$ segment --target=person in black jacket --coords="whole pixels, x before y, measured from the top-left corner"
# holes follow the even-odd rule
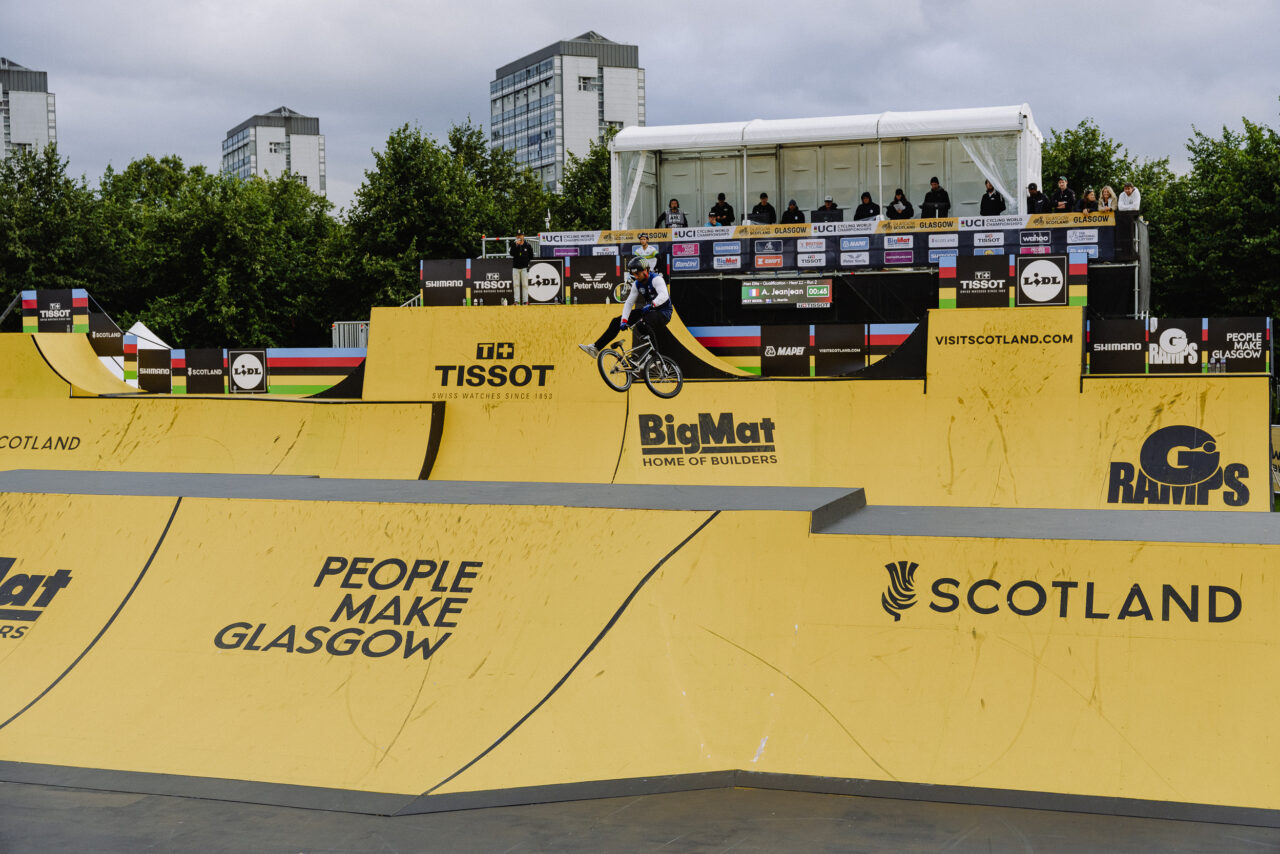
[[[787,207],[781,215],[781,224],[804,223],[805,221],[803,211],[798,208],[796,201],[792,198],[789,202]]]
[[[1058,188],[1053,194],[1050,200],[1050,211],[1056,213],[1070,213],[1076,211],[1077,203],[1075,192],[1069,188],[1066,176],[1061,176],[1058,180]]]
[[[753,223],[762,224],[773,224],[777,222],[777,216],[774,207],[769,203],[767,193],[760,193],[760,202],[753,207],[751,212],[749,218]]]
[[[880,215],[880,207],[872,201],[872,195],[868,192],[864,192],[861,197],[861,202],[855,210],[854,217],[855,221],[860,220],[877,219]]]
[[[1006,208],[1006,204],[1001,193],[995,189],[991,182],[985,180],[986,191],[981,200],[980,205],[980,215],[985,217],[988,216],[996,216],[1002,213]]]
[[[518,232],[516,242],[510,246],[510,255],[512,259],[513,275],[513,305],[528,305],[528,268],[533,258],[533,251],[531,246],[525,239],[523,232]]]
[[[1027,214],[1037,214],[1049,212],[1049,201],[1047,196],[1039,191],[1037,184],[1033,182],[1028,185]]]
[[[887,206],[886,213],[889,219],[911,219],[914,215],[914,208],[905,195],[904,191],[900,188],[896,189],[893,201]]]
[[[921,206],[921,218],[943,218],[948,216],[950,205],[949,195],[946,190],[941,188],[937,176],[931,178],[930,183],[931,188],[926,194]]]
[[[654,227],[657,228],[684,228],[688,226],[687,217],[680,209],[678,199],[670,199],[668,209],[659,215]]]
[[[727,203],[725,193],[718,193],[717,202],[711,209],[715,213],[718,223],[722,226],[729,226],[734,224],[735,220],[735,213],[732,205]]]

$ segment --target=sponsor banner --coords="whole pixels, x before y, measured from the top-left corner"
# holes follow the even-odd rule
[[[713,268],[717,270],[736,270],[741,268],[741,256],[736,254],[731,255],[718,255],[713,258]]]
[[[826,266],[826,261],[827,257],[825,252],[810,252],[806,253],[799,253],[797,256],[797,266],[803,268],[822,268]]]
[[[850,267],[855,266],[870,266],[870,252],[864,251],[859,252],[842,252],[840,255],[840,266]]]
[[[802,237],[811,236],[810,224],[800,224],[774,225],[742,225],[734,227],[732,235],[727,235],[735,238]]]
[[[1271,425],[1271,448],[1270,452],[1272,483],[1273,495],[1280,494],[1280,426]]]
[[[677,258],[672,258],[671,267],[672,272],[689,272],[701,270],[700,259],[696,257],[681,257]]]
[[[92,312],[89,316],[89,341],[96,355],[103,357],[122,357],[124,353],[124,333],[109,316],[100,312]]]
[[[1044,247],[1022,247],[1018,250],[1020,255],[1047,255],[1051,253],[1051,248],[1046,246]]]
[[[141,391],[153,393],[168,394],[172,392],[172,381],[171,352],[166,349],[143,349],[138,352],[138,384]]]
[[[1042,214],[1034,214],[1027,217],[1024,228],[1068,227],[1093,226],[1115,226],[1115,217],[1112,211],[1092,214],[1074,213]]]
[[[529,267],[528,292],[530,304],[551,304],[563,302],[563,261],[559,259],[540,259],[533,262]]]
[[[914,252],[911,250],[903,250],[899,251],[886,251],[883,255],[885,265],[902,264],[910,265],[914,263]]]
[[[676,258],[696,256],[700,255],[700,245],[697,243],[673,243],[671,249],[671,255]]]
[[[1019,235],[1019,245],[1026,247],[1049,247],[1052,242],[1051,232],[1044,230],[1036,231],[1022,231]]]
[[[1201,318],[1152,318],[1148,320],[1147,337],[1147,372],[1154,374],[1185,373],[1201,373],[1202,355],[1202,339],[1201,332],[1203,324]]]
[[[616,245],[609,245],[605,246],[596,246],[592,247],[592,254],[596,256],[618,256],[620,247]]]
[[[829,306],[832,301],[832,279],[776,279],[767,281],[754,281],[741,284],[741,304],[746,307],[769,306],[784,306],[789,305],[802,308],[821,308]]]
[[[502,341],[482,340],[455,351],[460,362],[449,364],[434,364],[429,375],[439,383],[433,394],[437,399],[532,400],[544,400],[550,397],[537,390],[546,389],[554,384],[556,365],[549,363],[537,364],[537,356],[530,357],[526,348],[511,340]]]
[[[732,226],[681,228],[672,230],[672,239],[680,241],[697,241],[701,242],[719,240],[733,237],[736,228]]]
[[[1005,255],[1007,250],[1003,247],[988,247],[984,248],[975,248],[973,252],[974,256],[1001,256]]]
[[[44,333],[53,332],[70,333],[74,331],[75,321],[72,289],[41,289],[36,292],[36,309],[37,325],[35,331]],[[87,314],[87,298],[84,309]]]
[[[424,306],[466,305],[467,301],[467,264],[465,259],[424,260],[420,260],[420,283]]]
[[[876,233],[876,221],[857,221],[854,222],[812,223],[811,228],[812,234],[817,236],[872,235]]]
[[[630,230],[610,230],[598,232],[598,243],[638,243],[641,236],[647,237],[651,243],[669,243],[673,237],[673,229],[632,229]]]
[[[1099,247],[1095,245],[1073,245],[1068,247],[1068,253],[1073,259],[1077,256],[1081,256],[1092,259],[1097,259],[1099,256]]]
[[[617,257],[581,257],[572,260],[568,266],[566,277],[569,289],[575,303],[597,304],[613,302],[616,287],[624,281],[620,265]]]
[[[783,241],[778,239],[772,239],[770,240],[754,240],[752,243],[752,251],[756,254],[779,254],[783,252]]]
[[[228,391],[233,394],[243,394],[266,393],[268,389],[267,355],[264,349],[247,350],[227,350],[227,368],[229,372]]]
[[[938,264],[942,258],[953,258],[958,256],[958,249],[931,249],[928,253],[928,260],[930,264]]]
[[[886,235],[883,239],[883,248],[887,250],[894,249],[909,249],[914,247],[914,237],[911,235]]]
[[[996,229],[1021,229],[1026,227],[1027,217],[1022,215],[1004,215],[1004,216],[959,218],[959,231],[978,231]]]
[[[1110,505],[1142,505],[1150,507],[1201,506],[1210,508],[1241,507],[1248,503],[1251,489],[1261,488],[1250,475],[1248,466],[1238,460],[1239,449],[1195,425],[1175,424],[1156,429],[1146,436],[1139,448],[1126,458],[1112,461],[1108,470],[1106,502]]]
[[[185,389],[187,394],[226,394],[226,365],[224,351],[220,348],[200,348],[185,350]]]
[[[1271,346],[1270,323],[1268,318],[1209,318],[1205,320],[1204,351],[1207,370],[1211,372],[1244,373],[1269,373],[1271,362]]]
[[[897,220],[881,220],[876,222],[876,232],[880,234],[921,233],[955,231],[959,229],[959,219],[953,218],[936,218]]]
[[[606,241],[601,240],[602,231],[576,231],[574,232],[543,232],[538,235],[540,249],[547,246],[566,245],[587,245]]]
[[[513,266],[510,258],[469,259],[467,272],[471,293],[471,304],[476,305],[506,305],[514,302],[513,275]],[[556,247],[557,252],[563,251],[565,247]],[[570,250],[576,254],[578,248],[574,247]]]
[[[810,325],[770,325],[761,327],[761,376],[802,376],[807,377],[811,375],[809,350],[810,336]]]
[[[822,238],[810,238],[806,239],[800,239],[796,241],[796,251],[799,253],[804,253],[825,252],[826,248],[826,240]]]
[[[1067,229],[1067,244],[1097,244],[1099,237],[1099,231],[1096,227],[1089,229]]]
[[[1069,304],[1069,293],[1067,279],[1067,259],[1063,256],[1050,256],[1043,258],[1017,258],[1016,267],[1016,275],[1017,279],[1015,301],[1016,306],[1064,306]]]
[[[956,278],[946,283],[954,283],[956,289],[955,304],[958,308],[993,307],[1008,307],[1010,303],[1010,291],[1011,279],[1008,261],[1002,256],[965,256],[956,258]]]
[[[840,250],[843,252],[857,252],[870,250],[871,237],[842,237],[840,241]]]
[[[754,267],[758,269],[779,269],[783,267],[783,256],[780,254],[772,254],[766,255],[756,254],[753,261]]]
[[[959,233],[951,233],[949,234],[932,234],[928,235],[928,248],[957,248],[959,245]]]
[[[867,327],[862,324],[818,324],[814,326],[812,350],[814,361],[814,375],[819,376],[839,376],[852,373],[866,367],[868,354]]]
[[[1089,374],[1141,374],[1145,372],[1146,362],[1146,323],[1140,319],[1115,319],[1111,320],[1090,320],[1087,327],[1086,365]]]
[[[714,241],[712,247],[714,255],[741,255],[743,242],[736,240],[726,240],[724,241]]]
[[[978,247],[1003,246],[1005,242],[1005,236],[1004,232],[978,232],[973,235],[973,246]]]
[[[569,257],[578,256],[580,253],[580,247],[553,247],[553,257]]]

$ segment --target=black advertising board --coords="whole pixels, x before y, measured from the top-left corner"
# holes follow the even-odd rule
[[[1207,365],[1210,371],[1219,370],[1230,373],[1267,373],[1270,368],[1271,345],[1270,326],[1267,318],[1208,318],[1205,336],[1205,346]]]
[[[866,326],[862,324],[816,324],[814,328],[813,344],[814,360],[814,373],[818,376],[840,376],[866,368],[867,356]]]
[[[471,300],[473,305],[506,305],[514,302],[513,281],[513,266],[510,258],[485,258],[468,261],[469,282],[471,290]]]
[[[530,266],[528,288],[530,304],[553,304],[563,302],[563,259],[544,259],[535,260]]]
[[[188,394],[224,394],[226,390],[226,373],[222,348],[186,349],[186,390]]]
[[[1140,319],[1116,319],[1112,320],[1091,320],[1088,325],[1088,373],[1093,374],[1141,374],[1145,372],[1146,360],[1146,323]]]
[[[264,349],[227,350],[227,365],[229,373],[228,391],[233,394],[258,393],[266,393],[268,389],[267,355]]]
[[[615,288],[623,281],[620,259],[616,256],[581,256],[566,259],[566,278],[573,303],[596,304],[614,302]]]
[[[69,333],[74,331],[73,310],[73,294],[71,289],[42,289],[37,291],[38,332],[62,332]]]
[[[989,307],[1008,307],[1010,303],[1010,291],[1011,281],[1008,258],[1002,255],[985,256],[957,256],[956,261],[956,308]]]
[[[1020,306],[1065,306],[1069,304],[1069,292],[1067,278],[1067,257],[1059,255],[1031,256],[1018,256],[1016,267],[1016,286],[1015,305]]]
[[[1202,325],[1201,318],[1151,318],[1149,322],[1147,338],[1147,371],[1152,374],[1187,373],[1201,373]]]
[[[811,375],[809,354],[810,328],[807,324],[780,326],[761,326],[761,372],[762,376],[800,376],[807,377]]]
[[[139,349],[138,354],[138,383],[140,390],[147,392],[169,394],[172,389],[171,356],[170,351],[166,349]]]
[[[466,259],[448,259],[444,260],[420,260],[420,281],[424,306],[454,306],[466,304],[467,281],[466,283],[467,263]]]
[[[124,353],[124,334],[109,316],[100,312],[90,312],[89,317],[89,341],[96,355],[100,357],[122,357]]]

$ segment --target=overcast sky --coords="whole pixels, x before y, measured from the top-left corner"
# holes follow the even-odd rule
[[[648,125],[855,114],[1028,103],[1044,135],[1090,117],[1138,157],[1170,157],[1175,169],[1186,168],[1185,143],[1194,126],[1216,136],[1224,125],[1238,130],[1241,116],[1276,127],[1280,106],[1280,2],[1247,0],[1218,5],[1196,0],[1070,3],[884,0],[876,3],[703,2],[623,4],[546,0],[536,3],[311,0],[122,0],[110,4],[85,0],[2,1],[0,56],[45,72],[56,97],[59,148],[73,172],[95,183],[109,163],[118,169],[146,155],[172,155],[216,169],[225,132],[250,116],[284,106],[319,119],[327,150],[328,198],[346,208],[393,128],[414,123],[438,138],[469,115],[488,129],[488,85],[497,67],[561,39],[592,29],[615,41],[636,44],[646,73]]]

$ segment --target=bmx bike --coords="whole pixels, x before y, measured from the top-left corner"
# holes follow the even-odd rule
[[[679,366],[674,360],[659,353],[648,330],[641,331],[638,324],[633,328],[642,340],[630,349],[625,349],[618,340],[600,351],[597,357],[597,363],[600,374],[608,386],[618,392],[626,392],[634,380],[642,379],[651,392],[661,398],[667,399],[675,397],[683,387],[683,376]]]

